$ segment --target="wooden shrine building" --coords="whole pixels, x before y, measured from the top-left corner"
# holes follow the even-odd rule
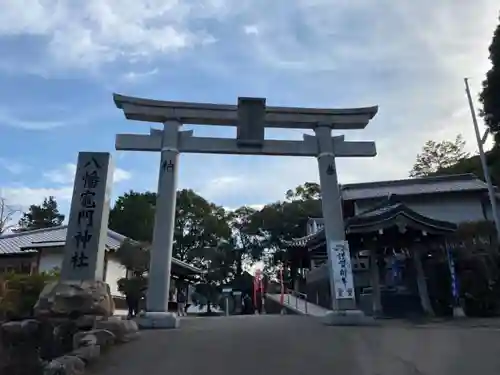
[[[378,206],[352,217],[345,219],[346,238],[349,243],[356,298],[358,307],[370,315],[399,316],[418,313],[433,314],[423,263],[440,252],[441,258],[446,250],[446,237],[457,230],[457,224],[433,219],[419,214],[393,196]],[[303,278],[294,278],[290,283],[289,287],[307,294],[309,301],[327,308],[332,307],[328,270],[325,232],[321,225],[321,219],[311,219],[318,228],[316,232],[287,243],[289,262],[292,269],[291,275],[296,275],[298,270],[303,270]]]

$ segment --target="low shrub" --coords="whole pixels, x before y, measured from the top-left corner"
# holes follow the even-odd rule
[[[0,319],[5,320],[14,320],[27,318],[33,316],[33,309],[41,292],[46,284],[58,278],[58,272],[47,272],[49,273],[31,274],[33,275],[11,273],[3,275],[0,280]]]

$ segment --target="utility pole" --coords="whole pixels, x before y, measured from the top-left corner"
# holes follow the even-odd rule
[[[479,151],[479,155],[481,162],[484,175],[485,181],[487,185],[488,191],[492,212],[492,216],[494,220],[495,225],[498,244],[500,244],[500,221],[498,216],[496,196],[495,195],[495,189],[492,183],[485,155],[483,146],[487,138],[488,133],[488,129],[482,138],[480,133],[473,103],[468,82],[468,78],[464,78],[466,92],[471,113],[474,128],[478,146]]]

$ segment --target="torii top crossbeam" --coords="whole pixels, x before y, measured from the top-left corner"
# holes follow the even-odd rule
[[[238,120],[238,106],[218,104],[164,101],[147,99],[114,94],[114,101],[117,107],[123,110],[127,119],[142,121],[163,123],[170,120],[174,120],[184,124],[216,125],[237,126]],[[330,124],[332,129],[347,129],[351,130],[364,129],[378,111],[378,106],[358,108],[334,109],[324,109],[289,107],[269,107],[265,106],[265,99],[257,98],[239,98],[239,102],[248,101],[257,102],[265,107],[264,121],[264,127],[298,129],[314,129],[319,123]]]
[[[122,109],[127,119],[164,123],[174,122],[180,124],[224,125],[237,127],[237,139],[202,137],[193,136],[193,131],[182,131],[174,136],[179,139],[175,146],[180,152],[191,153],[268,155],[295,156],[317,156],[321,151],[316,137],[305,134],[303,141],[287,140],[265,140],[265,127],[290,129],[306,129],[329,128],[325,139],[331,143],[336,157],[369,157],[377,155],[374,142],[346,142],[342,136],[331,138],[330,129],[364,129],[377,112],[378,106],[349,109],[324,109],[281,107],[266,107],[264,98],[238,98],[238,105],[228,105],[161,101],[131,97],[114,94],[114,100],[117,107]],[[132,151],[159,151],[166,145],[162,131],[152,129],[149,135],[127,134],[117,134],[116,139],[116,149]]]

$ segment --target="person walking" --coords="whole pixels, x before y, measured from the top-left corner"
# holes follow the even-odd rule
[[[186,309],[186,295],[182,289],[179,289],[177,292],[177,312],[178,316],[187,316]]]
[[[136,317],[139,312],[140,308],[140,302],[145,293],[145,289],[143,279],[135,278],[125,280],[126,285],[124,285],[126,301],[128,309],[128,318],[130,319]]]
[[[138,296],[133,294],[128,294],[130,295],[126,295],[126,301],[128,309],[128,318],[130,319],[136,317],[139,311],[139,298]]]

